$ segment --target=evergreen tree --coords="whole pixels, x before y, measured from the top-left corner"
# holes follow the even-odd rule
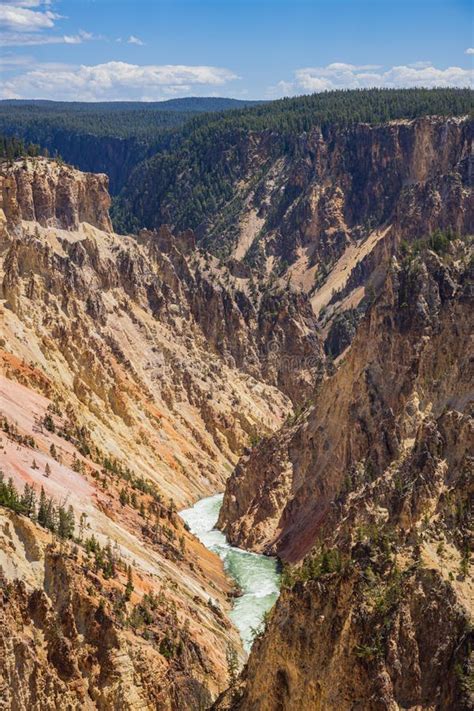
[[[54,421],[50,414],[46,414],[43,420],[44,425],[47,430],[54,433],[55,431],[55,426]]]
[[[11,478],[5,484],[3,472],[0,471],[0,504],[17,512],[21,513],[23,509],[20,498]]]
[[[55,533],[57,526],[57,512],[52,498],[47,498],[42,488],[40,496],[40,500],[38,512],[38,523],[49,530]]]
[[[47,503],[47,498],[43,487],[41,487],[39,504],[37,518],[38,522],[41,526],[46,527]]]
[[[114,556],[112,550],[110,540],[108,540],[105,550],[105,558],[103,566],[103,570],[104,576],[107,579],[115,576],[116,573]]]
[[[229,644],[226,651],[227,666],[229,679],[229,683],[230,689],[234,689],[237,683],[239,669],[237,652],[233,646]]]
[[[36,494],[32,485],[26,484],[25,483],[24,492],[21,499],[21,504],[24,512],[29,518],[34,518],[36,513]]]
[[[71,539],[74,534],[75,518],[73,509],[70,504],[67,510],[64,506],[60,506],[57,511],[57,532],[59,537],[63,539]]]
[[[48,499],[46,518],[46,527],[54,533],[57,529],[57,511],[54,505],[52,498]]]

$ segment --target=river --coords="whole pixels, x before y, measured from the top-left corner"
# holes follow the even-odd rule
[[[235,580],[243,594],[235,599],[230,616],[239,631],[245,650],[249,653],[255,633],[261,625],[265,614],[274,604],[279,594],[280,576],[276,559],[246,551],[229,545],[224,534],[215,528],[223,498],[223,493],[199,500],[193,507],[181,511],[180,515],[190,529],[208,549],[218,554],[223,561],[226,572]]]

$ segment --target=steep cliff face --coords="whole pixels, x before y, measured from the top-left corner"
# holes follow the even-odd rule
[[[286,559],[296,561],[306,554],[300,566],[286,566],[283,592],[260,639],[256,643],[239,684],[220,699],[215,708],[244,711],[362,709],[369,711],[412,709],[445,711],[472,708],[472,613],[474,598],[472,571],[472,486],[474,427],[472,416],[472,374],[469,345],[472,334],[472,251],[458,242],[442,260],[432,252],[393,265],[383,296],[372,306],[338,372],[322,386],[313,406],[295,425],[289,425],[243,460],[229,482],[220,521],[234,542],[280,553]]]
[[[409,442],[413,442],[424,416],[438,416],[449,403],[464,410],[472,382],[468,347],[473,322],[468,305],[470,276],[464,265],[469,256],[466,250],[459,269],[455,260],[449,268],[434,252],[427,251],[425,259],[406,258],[401,265],[394,260],[380,296],[361,325],[351,349],[333,376],[323,381],[309,409],[242,459],[228,484],[220,519],[221,524],[233,542],[280,555],[289,560],[299,559],[314,543],[317,533],[332,507],[360,470],[379,474],[400,457]]]
[[[250,272],[235,273],[210,255],[201,253],[197,248],[194,234],[189,230],[176,237],[165,227],[156,232],[141,231],[139,241],[150,248],[153,254],[165,254],[172,264],[174,272],[168,284],[171,289],[175,289],[177,277],[189,314],[199,325],[209,347],[230,365],[276,387],[296,403],[300,402],[312,392],[315,384],[324,374],[324,353],[317,323],[309,299],[285,285],[270,284],[264,280],[258,282]],[[168,292],[164,293],[162,303],[166,310]]]
[[[223,616],[228,602],[209,586],[208,592],[216,600],[214,610],[199,595],[199,573],[190,571],[192,539],[187,540],[188,549],[175,570],[169,559],[156,556],[153,574],[145,573],[138,562],[133,561],[133,588],[130,595],[125,587],[127,567],[124,548],[114,545],[113,572],[106,575],[87,548],[92,539],[90,530],[77,542],[60,541],[25,517],[3,510],[0,514],[0,560],[7,573],[0,575],[0,616],[2,628],[0,635],[0,700],[4,708],[27,710],[33,708],[56,709],[60,704],[72,709],[193,709],[207,707],[225,675],[225,653],[227,644],[238,645],[237,637]],[[226,583],[210,560],[200,559],[216,583]],[[96,534],[95,522],[92,516],[89,523]],[[160,575],[160,567],[165,567],[167,575]],[[184,578],[176,575],[180,566]]]
[[[11,226],[19,223],[23,220],[37,223],[44,227],[56,227],[68,230],[77,230],[81,222],[86,222],[102,230],[112,231],[109,215],[110,199],[108,192],[108,179],[106,175],[86,174],[46,159],[25,160],[2,165],[0,190],[1,200],[0,206]]]
[[[406,238],[434,228],[448,226],[461,233],[472,229],[472,203],[468,202],[469,162],[473,133],[473,122],[466,118],[423,117],[412,120],[398,120],[379,125],[359,124],[346,128],[336,126],[316,127],[299,135],[265,131],[233,132],[217,137],[212,149],[212,163],[218,173],[231,176],[231,199],[223,205],[211,205],[204,224],[198,226],[199,237],[215,252],[260,265],[277,273],[290,271],[293,281],[312,291],[316,279],[321,280],[350,245],[362,245],[373,230],[393,225],[397,238]],[[154,182],[154,165],[150,162],[137,171],[136,191],[129,187],[125,197],[139,224],[158,226],[162,221],[173,221],[173,204]]]
[[[284,190],[282,194],[280,178],[275,186],[268,179],[259,186],[260,199],[257,206],[265,217],[265,228],[272,236],[272,252],[293,263],[299,247],[312,247],[312,263],[329,263],[339,258],[348,242],[358,241],[377,226],[394,223],[400,214],[406,214],[406,201],[420,190],[432,195],[432,200],[423,200],[424,207],[439,228],[449,224],[460,233],[465,231],[464,221],[473,217],[466,212],[466,193],[462,194],[462,186],[467,184],[467,164],[472,136],[472,121],[428,117],[409,121],[397,121],[378,126],[360,125],[342,130],[334,128],[324,131],[316,129],[298,139],[298,159],[284,162],[279,172],[284,178]],[[405,237],[419,233],[420,224],[427,232],[434,226],[424,213],[413,223],[413,215],[399,227]],[[439,200],[440,191],[451,193],[452,198],[445,207]],[[267,205],[262,199],[261,193],[267,197]],[[452,204],[457,192],[457,205]]]
[[[378,126],[360,125],[345,129],[314,129],[298,138],[292,156],[280,155],[266,137],[259,138],[251,151],[247,179],[243,179],[238,187],[242,208],[239,214],[239,233],[229,241],[230,253],[268,273],[274,272],[310,296],[313,308],[322,325],[326,326],[333,316],[361,305],[365,287],[379,284],[381,266],[387,263],[402,240],[410,240],[439,229],[451,229],[458,234],[470,234],[474,228],[474,209],[469,168],[472,148],[473,123],[467,119],[447,119],[427,117],[409,121],[396,121]],[[223,228],[221,219],[216,222],[216,234],[206,237],[206,244],[220,249]]]
[[[427,116],[422,118],[397,120],[376,125],[358,124],[347,127],[332,125],[314,127],[304,133],[231,130],[217,133],[214,143],[204,146],[198,172],[193,161],[181,157],[176,166],[183,195],[179,202],[170,165],[159,155],[137,168],[117,203],[123,213],[134,215],[135,223],[156,227],[165,222],[189,220],[195,204],[206,200],[206,216],[196,227],[197,242],[227,261],[231,269],[253,272],[255,280],[271,279],[307,294],[324,337],[330,339],[325,349],[337,356],[349,343],[356,329],[347,330],[339,345],[330,334],[334,320],[346,320],[347,311],[358,320],[370,301],[367,295],[382,284],[386,266],[402,241],[410,241],[439,229],[463,235],[474,231],[474,204],[472,194],[472,159],[473,121],[466,117]],[[222,187],[209,199],[209,170],[213,171],[212,183]],[[199,176],[202,192],[195,184]]]

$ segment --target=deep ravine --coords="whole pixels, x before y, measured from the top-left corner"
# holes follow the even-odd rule
[[[245,650],[249,652],[255,635],[261,627],[265,614],[273,606],[279,595],[280,581],[279,565],[277,559],[249,552],[229,545],[224,534],[215,528],[223,498],[223,493],[199,500],[193,507],[181,511],[180,515],[190,529],[208,549],[216,553],[223,561],[226,572],[234,579],[242,593],[235,601],[230,616],[241,636]]]

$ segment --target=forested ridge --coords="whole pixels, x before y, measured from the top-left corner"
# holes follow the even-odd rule
[[[130,102],[106,102],[98,103],[35,101],[0,101],[0,134],[17,137],[26,144],[37,144],[82,170],[108,173],[110,180],[110,190],[114,196],[113,217],[117,231],[135,231],[142,227],[156,227],[166,222],[178,229],[190,227],[204,233],[207,221],[224,208],[232,215],[235,183],[245,169],[243,144],[252,133],[267,133],[273,151],[282,155],[294,155],[299,149],[299,136],[318,126],[325,134],[333,127],[346,127],[360,123],[378,124],[397,119],[411,119],[426,115],[456,116],[471,113],[473,106],[473,90],[448,88],[444,89],[382,89],[334,91],[250,105],[232,99],[192,98],[150,103]]]
[[[426,115],[456,116],[472,112],[474,92],[468,89],[373,89],[328,92],[280,100],[226,113],[194,117],[170,136],[168,146],[136,167],[114,204],[113,217],[117,230],[133,231],[141,227],[155,227],[167,221],[180,230],[189,227],[197,229],[233,198],[233,184],[240,178],[244,168],[242,150],[243,141],[250,132],[267,132],[276,152],[293,155],[299,148],[298,136],[317,126],[325,133],[335,126],[345,127],[360,123],[378,124],[397,119],[411,119]]]
[[[32,101],[6,100],[0,102],[0,135],[10,136],[28,143],[38,144],[53,156],[59,155],[67,162],[84,171],[108,173],[110,180],[110,191],[115,195],[126,182],[133,167],[146,158],[169,147],[170,140],[174,132],[194,116],[206,112],[232,110],[253,103],[232,99],[191,97],[160,102],[59,102],[38,100]]]
[[[125,183],[133,167],[146,158],[167,147],[173,130],[178,128],[194,114],[189,112],[131,109],[121,110],[101,108],[70,108],[65,104],[59,107],[41,104],[11,105],[0,102],[0,134],[27,143],[38,144],[52,156],[60,156],[68,163],[86,172],[103,172],[109,175],[111,193],[116,194]]]
[[[45,128],[61,128],[123,138],[138,137],[151,138],[164,127],[173,127],[188,123],[183,135],[189,135],[202,127],[237,128],[255,131],[270,130],[300,133],[318,125],[323,128],[329,124],[348,125],[361,122],[378,123],[399,118],[414,118],[426,114],[447,115],[459,115],[473,110],[473,92],[469,89],[376,89],[338,90],[265,102],[243,101],[233,99],[192,97],[159,102],[68,102],[41,100],[0,100],[0,130],[20,137],[22,130],[41,124]]]
[[[192,97],[161,102],[100,102],[96,103],[82,102],[27,101],[8,100],[0,101],[0,131],[20,138],[27,133],[38,132],[38,138],[47,136],[49,131],[58,129],[73,132],[120,138],[139,138],[149,141],[155,140],[163,130],[181,125],[194,115],[240,108],[255,103],[229,99]]]
[[[284,132],[289,131],[298,133],[309,130],[316,125],[325,128],[330,124],[347,125],[364,122],[372,124],[403,118],[409,119],[431,114],[449,116],[469,113],[474,107],[474,92],[470,89],[372,89],[340,90],[282,99],[234,111],[230,114],[216,117],[215,122],[199,118],[189,124],[187,132],[204,123],[210,127],[215,125],[233,127],[256,131],[271,130]]]

